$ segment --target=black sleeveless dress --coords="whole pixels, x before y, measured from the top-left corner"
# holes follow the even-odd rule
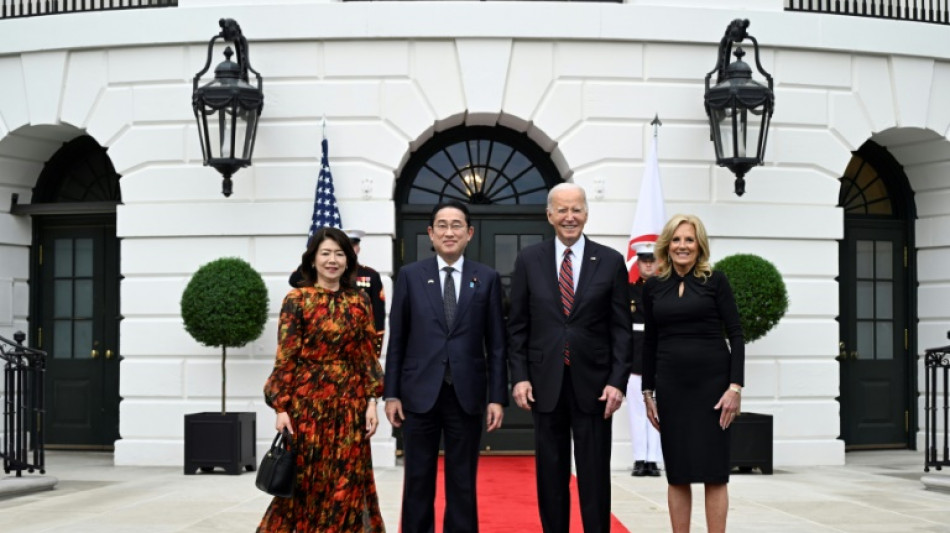
[[[715,271],[707,280],[695,277],[692,271],[683,278],[674,272],[666,279],[650,278],[643,287],[645,327],[643,388],[655,390],[662,448],[667,478],[670,484],[707,483],[728,483],[730,430],[723,431],[719,426],[720,410],[713,409],[731,383],[742,385],[744,377],[744,341],[738,312],[731,287],[724,274]],[[684,283],[683,295],[679,296],[679,286]]]

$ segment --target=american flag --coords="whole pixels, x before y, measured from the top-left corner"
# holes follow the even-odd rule
[[[311,225],[308,236],[308,242],[315,232],[323,227],[342,228],[340,213],[336,199],[328,157],[328,142],[325,135],[321,142],[322,150],[321,166],[316,186],[314,206]]]

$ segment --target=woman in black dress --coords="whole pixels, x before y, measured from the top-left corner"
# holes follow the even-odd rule
[[[709,262],[708,238],[702,222],[693,215],[675,215],[665,226],[656,243],[655,254],[660,263],[658,274],[644,285],[642,298],[645,316],[645,336],[642,387],[649,420],[659,430],[668,483],[668,503],[673,533],[689,532],[692,501],[690,483],[704,483],[707,530],[712,533],[725,531],[728,502],[727,486],[730,468],[730,426],[740,411],[740,397],[744,376],[744,341],[738,312],[729,282],[721,272],[713,272]]]

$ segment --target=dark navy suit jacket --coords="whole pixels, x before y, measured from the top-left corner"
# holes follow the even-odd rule
[[[394,287],[389,326],[389,343],[386,357],[384,398],[399,398],[405,410],[423,414],[433,408],[440,392],[447,362],[451,365],[453,383],[460,405],[469,414],[483,414],[487,403],[508,404],[508,388],[506,352],[506,331],[503,318],[501,285],[498,273],[486,265],[466,259],[463,264],[456,316],[451,329],[446,323],[442,299],[442,289],[436,258],[432,257],[404,266],[400,271]]]
[[[631,314],[627,296],[628,275],[623,258],[616,250],[586,239],[584,257],[575,260],[583,260],[571,315],[564,316],[558,285],[554,240],[547,240],[523,249],[517,257],[511,284],[511,305],[508,325],[511,339],[509,351],[512,382],[531,381],[537,411],[553,412],[559,398],[564,370],[564,349],[566,340],[570,345],[572,381],[580,409],[589,414],[603,412],[604,403],[597,400],[608,383],[624,392],[631,368]]]

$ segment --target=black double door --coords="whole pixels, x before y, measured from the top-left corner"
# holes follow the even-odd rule
[[[34,304],[33,345],[47,352],[45,433],[48,445],[52,447],[87,449],[111,449],[119,435],[119,334],[119,254],[114,215],[78,217],[44,217],[35,219],[36,243],[33,264],[32,300]]]
[[[491,266],[499,272],[502,283],[506,321],[511,279],[517,254],[521,249],[553,236],[553,229],[545,219],[535,217],[529,220],[505,219],[484,219],[471,221],[475,232],[465,251],[465,257]],[[491,433],[483,432],[481,443],[483,453],[534,453],[533,423],[530,413],[517,407],[510,397],[511,384],[509,384],[509,405],[505,410],[503,428]],[[404,264],[436,255],[427,233],[428,219],[405,219],[401,225],[402,244],[401,257]]]

